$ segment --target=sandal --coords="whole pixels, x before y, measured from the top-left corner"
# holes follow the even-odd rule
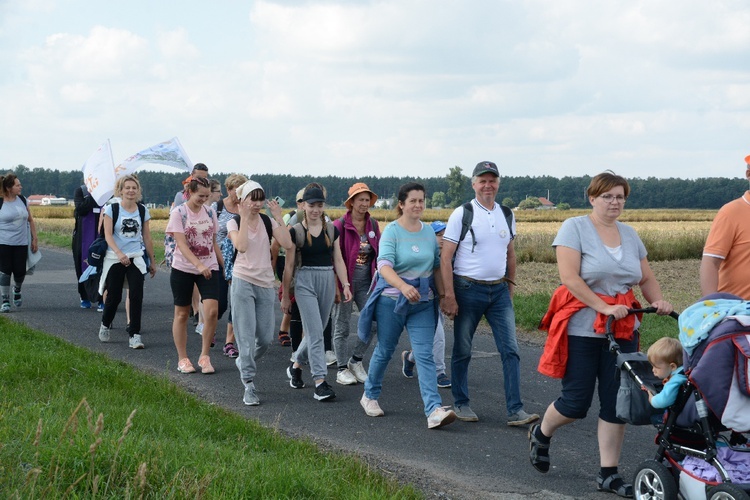
[[[224,345],[223,350],[223,354],[228,357],[231,358],[237,358],[239,355],[239,353],[235,346],[235,344],[231,342],[229,342]]]
[[[602,478],[601,473],[597,477],[597,490],[603,492],[609,492],[614,493],[621,497],[629,498],[633,498],[633,488],[632,484],[625,483],[621,476],[618,474],[611,474],[606,478]],[[612,487],[612,483],[619,479],[619,484],[616,489]]]
[[[287,332],[280,331],[278,335],[278,337],[279,341],[282,346],[291,346],[291,339],[289,333]]]
[[[549,450],[549,444],[542,443],[535,435],[536,429],[540,427],[539,423],[535,425],[531,426],[528,432],[528,436],[530,445],[530,461],[533,467],[538,471],[542,473],[546,473],[549,471],[550,461],[548,454],[539,454],[540,450]]]

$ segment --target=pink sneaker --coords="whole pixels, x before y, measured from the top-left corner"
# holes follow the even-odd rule
[[[212,374],[216,372],[212,365],[210,359],[209,355],[202,355],[199,359],[198,364],[201,368],[201,372],[204,374]]]
[[[427,420],[428,426],[429,429],[442,427],[451,423],[456,420],[456,413],[452,410],[441,407],[437,407],[430,415]]]
[[[184,358],[180,360],[179,360],[177,368],[179,372],[184,373],[193,373],[196,371],[189,358]]]

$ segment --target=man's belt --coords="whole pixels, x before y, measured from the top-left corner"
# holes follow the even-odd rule
[[[484,280],[479,280],[468,277],[467,276],[455,275],[456,277],[464,279],[472,283],[483,285],[488,285],[488,286],[500,284],[506,282],[516,286],[515,282],[506,277],[500,278],[502,279],[488,281]]]

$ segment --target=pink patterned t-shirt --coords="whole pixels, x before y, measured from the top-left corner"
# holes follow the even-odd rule
[[[205,266],[213,271],[219,271],[218,261],[214,249],[214,239],[219,227],[215,211],[202,206],[198,213],[193,213],[185,203],[172,211],[165,232],[170,233],[184,233],[188,245],[191,251]],[[181,252],[177,245],[174,252],[173,268],[191,274],[201,274],[198,270]],[[185,223],[183,227],[183,218],[186,214]]]

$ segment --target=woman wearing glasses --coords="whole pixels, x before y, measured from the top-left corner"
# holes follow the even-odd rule
[[[196,371],[187,355],[187,324],[194,285],[199,289],[205,319],[203,333],[201,354],[198,362],[203,374],[215,373],[210,361],[209,352],[214,335],[218,318],[219,266],[223,261],[216,239],[218,223],[215,211],[204,205],[210,195],[209,181],[204,178],[192,178],[186,185],[187,201],[172,211],[166,230],[167,233],[171,233],[176,243],[173,259],[170,281],[174,302],[173,338],[178,354],[178,372],[191,373]]]
[[[647,260],[647,251],[634,229],[618,221],[631,189],[624,178],[608,171],[593,177],[587,191],[588,199],[593,208],[589,215],[570,218],[563,223],[553,243],[562,285],[554,293],[548,311],[542,321],[549,334],[538,370],[543,374],[562,379],[562,395],[547,408],[541,424],[533,425],[529,432],[531,464],[540,472],[548,472],[550,465],[549,447],[551,438],[559,428],[587,416],[597,384],[600,407],[598,415],[598,434],[600,470],[597,480],[597,489],[626,497],[633,497],[632,485],[626,484],[617,471],[625,432],[624,423],[617,418],[615,410],[619,381],[614,355],[608,351],[608,344],[601,326],[608,316],[615,316],[615,335],[623,352],[635,352],[638,347],[638,323],[634,315],[628,315],[628,308],[638,307],[632,288],[637,285],[646,299],[662,315],[671,313],[672,305],[663,299],[662,293]],[[559,321],[562,316],[568,316],[567,321]],[[560,355],[567,351],[567,359]]]

